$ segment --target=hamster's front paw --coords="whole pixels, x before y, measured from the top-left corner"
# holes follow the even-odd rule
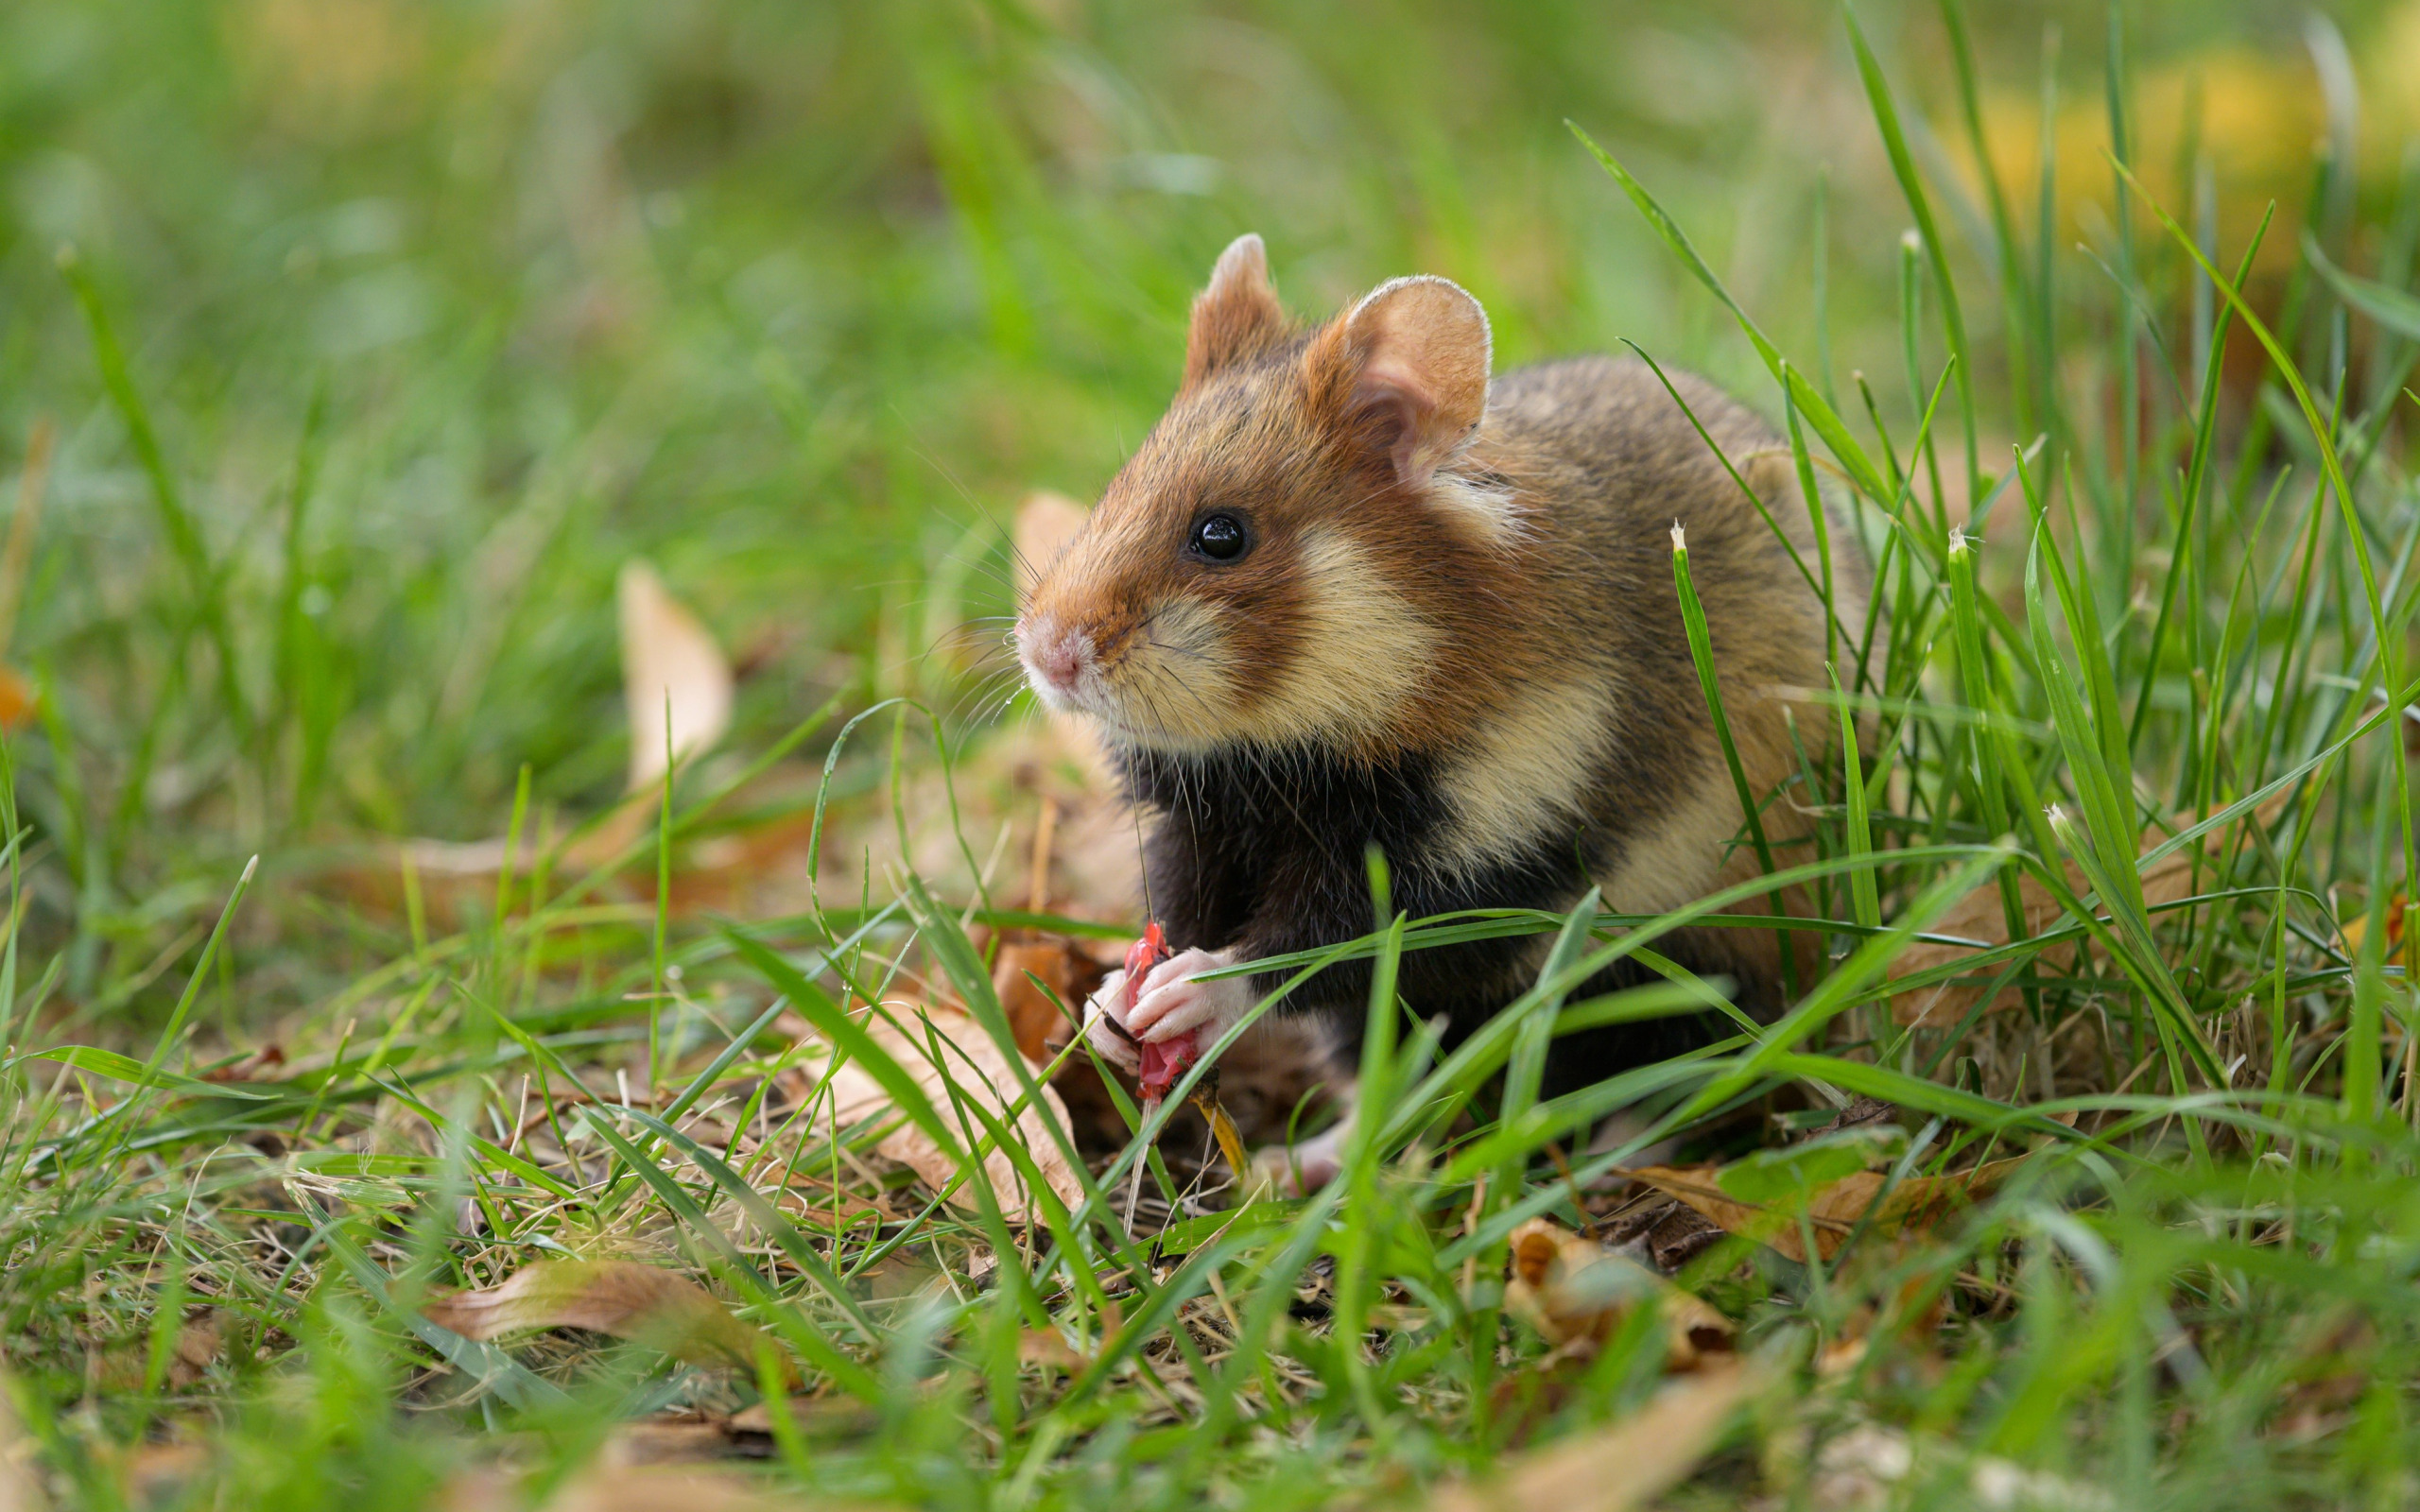
[[[1255,1181],[1269,1183],[1283,1196],[1307,1196],[1324,1188],[1341,1174],[1341,1159],[1353,1126],[1350,1115],[1326,1130],[1296,1144],[1270,1147],[1255,1153],[1253,1160]]]
[[[1193,1034],[1203,1050],[1250,1010],[1255,1001],[1248,977],[1239,976],[1205,981],[1196,979],[1200,974],[1222,970],[1234,964],[1234,954],[1192,949],[1161,963],[1146,976],[1136,995],[1135,1008],[1123,1022],[1137,1040],[1165,1044]]]
[[[1111,971],[1087,1004],[1084,1016],[1085,1030],[1092,1048],[1105,1059],[1131,1074],[1139,1070],[1140,1048],[1129,1032],[1121,1032],[1119,1026],[1128,1017],[1125,1009],[1127,972],[1121,969]]]

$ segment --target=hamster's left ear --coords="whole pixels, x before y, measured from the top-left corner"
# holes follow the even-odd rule
[[[1286,338],[1288,319],[1270,282],[1264,241],[1255,233],[1245,233],[1230,244],[1215,264],[1208,284],[1192,304],[1183,387],[1190,387],[1228,365],[1258,355]]]
[[[1399,478],[1407,487],[1425,488],[1438,468],[1466,445],[1486,414],[1493,346],[1487,318],[1477,299],[1445,278],[1420,276],[1395,280],[1379,287],[1321,334],[1305,355],[1305,374],[1322,407],[1350,431],[1384,447]]]

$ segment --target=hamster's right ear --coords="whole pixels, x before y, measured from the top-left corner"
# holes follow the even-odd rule
[[[1288,320],[1270,282],[1264,243],[1256,233],[1245,233],[1232,242],[1216,262],[1207,287],[1193,301],[1183,387],[1189,387],[1227,366],[1256,355],[1281,341],[1288,333]]]
[[[1384,445],[1402,482],[1415,489],[1426,487],[1439,466],[1459,452],[1476,432],[1487,410],[1493,341],[1484,310],[1469,292],[1439,276],[1399,278],[1379,287],[1316,336],[1305,354],[1305,374],[1316,401],[1345,426]]]

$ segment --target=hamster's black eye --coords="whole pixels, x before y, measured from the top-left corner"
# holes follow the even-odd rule
[[[1192,551],[1204,558],[1222,563],[1235,561],[1244,555],[1250,544],[1249,536],[1242,523],[1234,516],[1222,513],[1206,516],[1194,525],[1189,544]]]

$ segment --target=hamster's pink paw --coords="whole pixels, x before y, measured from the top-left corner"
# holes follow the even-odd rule
[[[1127,1016],[1124,1006],[1127,973],[1122,969],[1111,971],[1087,1004],[1084,1019],[1087,1037],[1093,1048],[1107,1061],[1131,1074],[1139,1070],[1139,1047],[1129,1035],[1118,1030]]]
[[[1206,981],[1195,980],[1201,973],[1218,971],[1234,964],[1230,954],[1194,949],[1181,954],[1159,965],[1144,979],[1133,1011],[1124,1021],[1130,1032],[1145,1041],[1167,1043],[1187,1034],[1198,1035],[1204,1048],[1248,1011],[1254,1002],[1249,977],[1231,977]]]

